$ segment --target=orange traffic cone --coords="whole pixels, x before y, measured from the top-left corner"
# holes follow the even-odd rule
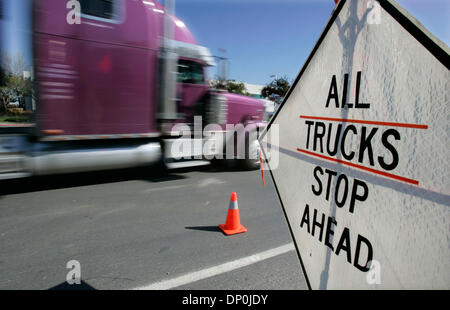
[[[219,227],[226,235],[231,235],[246,232],[247,230],[245,227],[240,224],[239,208],[238,207],[237,196],[236,192],[232,192],[227,216],[225,224],[220,224]]]

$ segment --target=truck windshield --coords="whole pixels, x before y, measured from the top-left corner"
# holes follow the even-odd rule
[[[204,77],[203,64],[193,61],[180,59],[178,63],[178,71],[177,80],[179,83],[200,84],[204,84]]]

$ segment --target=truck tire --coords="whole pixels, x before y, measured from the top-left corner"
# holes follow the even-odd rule
[[[245,170],[255,170],[260,168],[260,147],[259,142],[256,138],[250,141],[247,140],[249,139],[245,139],[245,159],[241,160],[239,160],[242,168]]]
[[[165,145],[163,141],[160,141],[161,151],[160,157],[158,161],[151,165],[147,167],[147,170],[151,175],[156,176],[161,176],[163,177],[168,175],[169,171],[167,163],[167,159],[165,157]]]
[[[260,147],[259,142],[256,138],[251,141],[248,141],[249,137],[248,134],[245,140],[244,150],[245,152],[244,159],[212,159],[211,164],[216,168],[222,170],[222,169],[229,170],[255,170],[260,168]],[[225,157],[225,151],[223,155]]]

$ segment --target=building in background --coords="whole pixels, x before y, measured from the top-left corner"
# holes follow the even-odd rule
[[[261,100],[264,102],[265,108],[265,120],[267,120],[271,118],[274,113],[276,109],[276,105],[274,101],[275,100],[270,100],[270,98],[264,98],[261,93],[263,88],[266,86],[264,85],[250,84],[244,82],[245,88],[246,86],[246,90],[250,95],[250,96]]]
[[[249,96],[259,99],[264,99],[264,98],[261,94],[261,92],[264,87],[264,85],[251,84],[243,82],[246,88],[246,91],[251,95]]]
[[[31,71],[23,71],[23,79],[31,79]]]

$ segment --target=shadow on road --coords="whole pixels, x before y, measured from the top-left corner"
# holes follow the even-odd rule
[[[0,181],[0,196],[23,193],[58,189],[93,185],[120,182],[134,180],[141,180],[154,183],[185,179],[189,179],[184,174],[191,172],[217,173],[235,171],[242,171],[239,167],[231,166],[226,166],[207,165],[203,166],[199,166],[179,168],[167,170],[158,169],[150,167],[142,168],[135,168],[101,171],[42,176]]]
[[[48,190],[83,186],[127,181],[134,180],[142,180],[150,182],[161,182],[187,178],[180,175],[158,171],[153,171],[149,168],[140,169],[135,168],[131,169],[111,170],[104,171],[64,174],[45,176],[41,176],[10,180],[4,180],[0,182],[0,196],[5,195]]]
[[[218,163],[214,163],[209,165],[205,165],[192,167],[181,168],[171,169],[171,172],[176,173],[182,173],[196,171],[208,173],[217,173],[238,172],[242,172],[244,171],[242,167],[237,163],[231,160],[229,161]]]
[[[192,227],[185,227],[185,229],[194,230],[205,231],[218,232],[223,233],[221,229],[217,226],[194,226]]]
[[[96,289],[84,281],[82,279],[80,284],[73,284],[71,285],[66,282],[64,282],[51,288],[48,289],[51,290],[96,290]]]

